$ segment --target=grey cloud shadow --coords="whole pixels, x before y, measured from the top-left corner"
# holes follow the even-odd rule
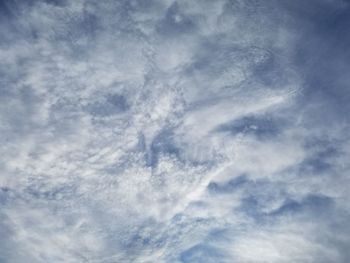
[[[130,109],[130,106],[128,102],[126,97],[124,95],[116,94],[110,94],[106,96],[102,102],[96,102],[87,106],[86,109],[91,114],[95,116],[103,117],[106,116],[110,116],[118,114],[122,114]]]
[[[246,175],[242,175],[223,183],[219,183],[221,184],[211,181],[207,187],[207,191],[211,194],[228,194],[233,192],[245,186],[249,181]]]
[[[181,253],[180,258],[179,258],[182,263],[196,263],[196,262],[200,263],[205,262],[210,263],[210,262],[214,263],[221,262],[225,255],[220,249],[214,247],[206,244],[198,244]]]
[[[179,4],[175,1],[168,9],[163,20],[161,20],[157,27],[157,30],[159,34],[167,37],[173,38],[177,36],[189,33],[193,33],[196,27],[195,23],[194,22],[191,18],[184,15],[181,11]]]
[[[283,205],[274,211],[268,214],[268,216],[280,216],[290,214],[290,215],[303,212],[314,215],[319,217],[323,215],[328,215],[333,209],[334,201],[332,198],[322,195],[310,194],[302,199],[301,201],[291,200],[286,200]]]
[[[313,176],[326,175],[331,175],[334,171],[335,166],[334,161],[343,154],[341,150],[341,143],[335,140],[331,140],[327,138],[322,138],[312,137],[307,139],[304,145],[306,151],[311,153],[298,165],[298,171],[302,176],[309,175]]]
[[[253,219],[258,223],[263,224],[269,224],[272,222],[279,222],[275,220],[283,219],[284,217],[293,218],[296,220],[303,217],[308,218],[312,220],[316,218],[321,222],[328,221],[329,219],[328,215],[333,213],[335,208],[335,201],[331,198],[327,196],[316,194],[310,194],[299,200],[294,200],[287,196],[286,195],[285,200],[281,206],[270,212],[264,212],[264,205],[265,207],[264,201],[260,200],[258,195],[250,195],[242,199],[241,207],[238,209],[248,216]]]
[[[277,118],[271,115],[250,115],[252,116],[247,116],[237,120],[231,121],[233,122],[223,124],[216,128],[213,132],[224,132],[233,135],[241,134],[253,136],[260,140],[273,139],[280,135],[285,128],[289,126],[286,120],[279,118]]]

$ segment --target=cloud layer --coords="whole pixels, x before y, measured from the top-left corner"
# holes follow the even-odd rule
[[[261,263],[265,262],[346,263],[349,257],[350,231],[349,181],[350,155],[348,104],[349,41],[347,31],[350,21],[348,2],[340,0],[280,1],[230,0],[176,1],[171,0],[65,1],[5,1],[0,1],[0,146],[0,261],[7,263],[40,262],[109,262],[184,262]]]

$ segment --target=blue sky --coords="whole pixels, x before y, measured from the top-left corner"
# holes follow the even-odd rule
[[[350,2],[343,0],[269,0],[218,0],[214,1],[134,0],[127,1],[49,0],[12,1],[2,0],[0,4],[0,183],[0,263],[92,262],[177,263],[284,263],[347,263],[349,259],[350,231],[349,180],[350,162],[349,88],[350,54]]]

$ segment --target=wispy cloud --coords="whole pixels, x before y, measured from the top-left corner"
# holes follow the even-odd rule
[[[349,22],[349,4],[345,1],[213,1],[82,1],[17,1],[0,2],[0,131],[1,135],[0,216],[0,262],[7,262],[209,262],[347,262],[349,240],[349,155],[348,80],[349,58],[347,29]]]

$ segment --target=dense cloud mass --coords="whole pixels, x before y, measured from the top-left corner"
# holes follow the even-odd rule
[[[112,0],[1,0],[0,8],[0,263],[78,263],[82,262],[101,263],[133,262],[138,263],[329,263],[347,263],[350,259],[350,205],[349,201],[350,141],[350,89],[350,2],[343,0]]]

